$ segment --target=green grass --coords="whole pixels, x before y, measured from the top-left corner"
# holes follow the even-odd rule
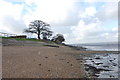
[[[1,36],[0,36],[1,39],[3,37]]]

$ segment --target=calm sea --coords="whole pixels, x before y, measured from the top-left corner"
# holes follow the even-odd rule
[[[72,44],[75,46],[81,46],[87,48],[87,50],[93,50],[106,51],[120,51],[119,47],[120,45],[120,44],[116,43],[117,42],[114,42],[110,43],[96,43],[82,44]]]
[[[86,54],[88,53],[84,54],[84,53],[82,54],[87,56],[83,57],[83,61],[84,59],[85,61],[84,63],[86,72],[90,73],[92,75],[90,75],[91,77],[104,78],[117,78],[119,77],[118,73],[120,73],[120,69],[117,68],[120,68],[120,58],[117,57],[120,57],[120,52],[119,54],[117,53],[106,53],[102,54],[98,53],[90,53]],[[119,44],[116,42],[112,42],[110,43],[97,43],[81,44],[73,44],[73,46],[79,46],[86,47],[88,51],[89,50],[93,50],[97,51],[95,50],[102,51],[120,51],[119,47],[120,45],[120,44]]]

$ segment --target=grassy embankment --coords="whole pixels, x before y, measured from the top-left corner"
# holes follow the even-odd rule
[[[56,47],[63,46],[67,46],[73,49],[78,50],[86,50],[86,48],[78,46],[66,45],[68,44],[61,43],[63,44],[58,44],[53,41],[47,40],[37,39],[23,38],[18,38],[4,37],[0,37],[0,38],[7,39],[13,39],[19,41],[34,41],[47,43],[49,44],[43,46],[47,46]]]
[[[54,43],[56,42],[45,40],[40,39],[36,39],[24,38],[17,38],[5,37],[1,37],[0,35],[0,38],[7,39],[14,39],[20,41],[18,40],[23,41],[36,41],[49,43]]]
[[[44,45],[44,46],[58,47],[58,46],[65,46],[65,44],[58,44],[54,42],[49,40],[43,40],[43,39],[30,39],[30,38],[11,38],[11,37],[0,37],[0,38],[3,38],[3,39],[13,39],[18,41],[35,41],[35,42],[44,42],[44,43],[48,43],[48,45]],[[57,46],[57,45],[59,45]],[[56,46],[55,46],[56,45]]]

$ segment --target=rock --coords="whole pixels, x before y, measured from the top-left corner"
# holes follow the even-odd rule
[[[47,58],[49,57],[44,57]]]
[[[95,61],[90,61],[93,62]]]
[[[94,63],[97,65],[104,64],[102,63]]]
[[[117,64],[115,63],[113,63],[113,66],[117,66]]]
[[[99,77],[99,75],[95,75],[95,74],[92,76]]]
[[[67,63],[69,63],[68,61]]]
[[[110,67],[106,65],[107,66],[102,66],[105,67]]]
[[[109,60],[111,62],[114,60]]]
[[[41,64],[37,64],[40,66],[41,66]]]
[[[93,60],[91,57],[89,60]]]
[[[112,75],[110,75],[110,77],[115,77]]]
[[[102,59],[100,57],[96,57],[95,59]]]
[[[85,69],[86,71],[90,71],[88,70],[91,68],[87,67]]]
[[[47,71],[50,72],[50,70]]]

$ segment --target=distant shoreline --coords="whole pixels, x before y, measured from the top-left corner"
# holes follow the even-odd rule
[[[82,44],[70,44],[77,47],[78,45],[78,47],[81,46],[87,48],[86,50],[100,51],[119,51],[119,44],[116,42],[105,42],[107,43],[103,42],[105,43],[88,43],[84,44],[86,43]]]

